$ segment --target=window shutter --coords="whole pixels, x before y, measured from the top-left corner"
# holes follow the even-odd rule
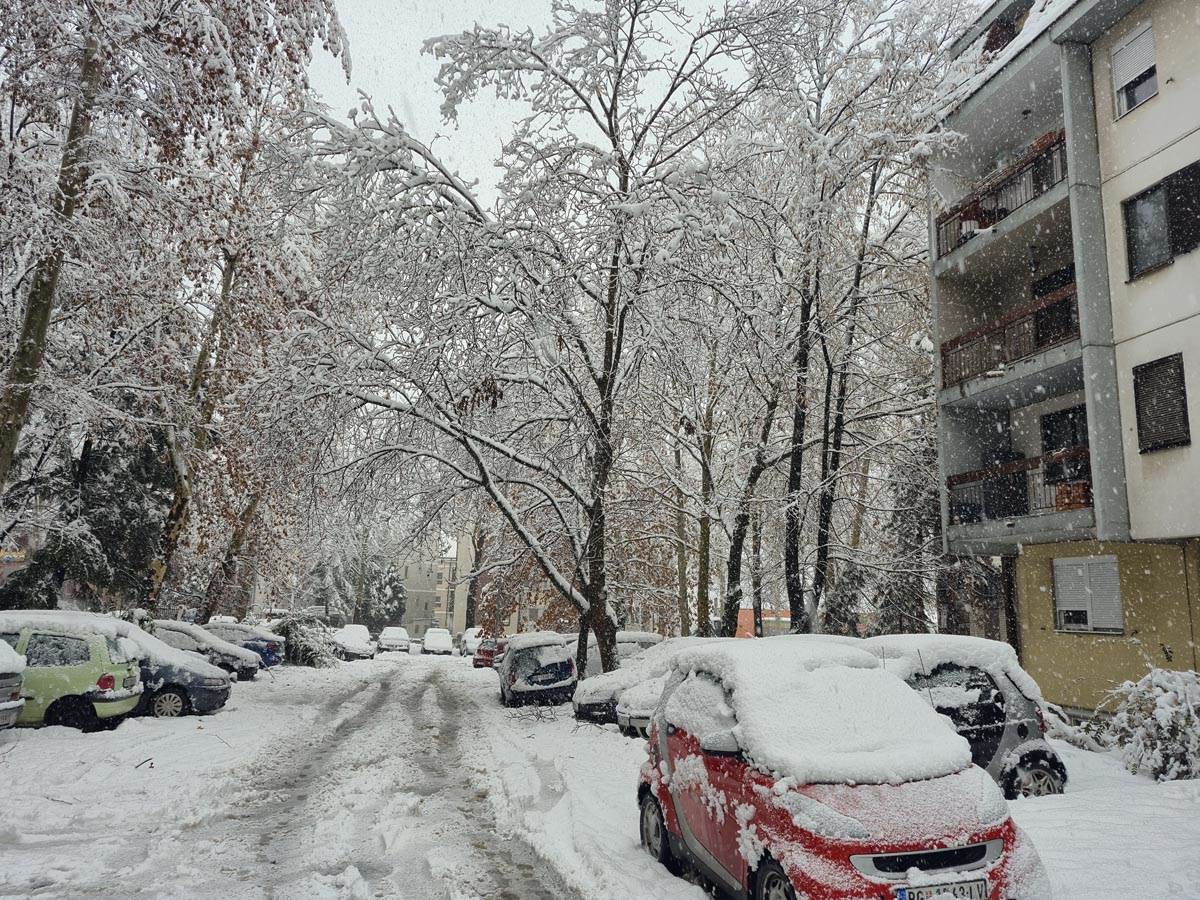
[[[1053,561],[1054,579],[1054,597],[1056,612],[1077,611],[1089,612],[1088,577],[1088,558],[1060,558]]]
[[[1112,57],[1112,65],[1114,89],[1118,92],[1156,64],[1153,26],[1148,24],[1143,30],[1135,34],[1113,50]]]
[[[1091,605],[1089,620],[1092,629],[1119,631],[1123,629],[1123,617],[1120,592],[1118,561],[1114,556],[1091,557],[1087,562],[1088,582]]]
[[[1139,451],[1143,453],[1190,444],[1190,431],[1182,354],[1180,353],[1134,367],[1134,395],[1138,434]]]

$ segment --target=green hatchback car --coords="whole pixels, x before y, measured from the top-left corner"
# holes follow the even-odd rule
[[[0,629],[0,637],[27,660],[21,692],[25,702],[17,720],[17,726],[58,725],[87,729],[98,727],[101,721],[123,716],[133,711],[143,690],[136,650],[123,639],[84,630],[39,623],[23,624],[18,630]]]

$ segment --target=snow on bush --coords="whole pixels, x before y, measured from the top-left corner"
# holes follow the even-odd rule
[[[1132,773],[1148,775],[1162,781],[1200,777],[1200,678],[1195,671],[1176,671],[1153,668],[1137,682],[1126,682],[1112,692],[1101,710],[1114,704],[1111,717],[1100,726],[1099,735],[1102,742],[1118,749],[1125,765]]]
[[[292,614],[272,623],[271,630],[285,639],[285,659],[292,664],[315,667],[330,667],[337,664],[336,646],[331,634],[317,618],[301,614]]]

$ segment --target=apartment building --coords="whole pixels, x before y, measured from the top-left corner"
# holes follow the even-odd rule
[[[930,234],[934,326],[940,349],[938,402],[945,542],[952,553],[1003,558],[1012,640],[1051,701],[1080,710],[1094,709],[1114,683],[1141,675],[1148,665],[1196,669],[1200,592],[1200,453],[1192,446],[1190,428],[1200,420],[1200,4],[1195,0],[994,0],[953,50],[978,69],[965,82],[945,123],[963,139],[933,162]]]

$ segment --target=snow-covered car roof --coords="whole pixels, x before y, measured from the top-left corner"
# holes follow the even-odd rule
[[[24,656],[16,652],[7,642],[0,640],[0,673],[10,674],[23,672],[26,664]]]
[[[133,642],[148,659],[151,666],[168,665],[190,670],[203,677],[226,678],[227,674],[195,654],[174,648],[131,623],[111,616],[81,611],[51,610],[12,610],[0,613],[0,627],[46,627],[80,635],[101,634],[117,639],[126,638]]]
[[[364,625],[347,625],[331,633],[331,639],[336,643],[347,648],[366,653],[370,653],[373,650],[369,632]]]
[[[201,626],[176,620],[154,620],[156,629],[175,631],[186,635],[198,642],[212,647],[221,653],[235,658],[249,665],[259,666],[260,657],[252,651],[239,646],[220,637]]]
[[[556,645],[565,645],[562,637],[554,632],[529,632],[511,636],[508,640],[507,649],[510,652],[543,646]]]
[[[668,680],[668,675],[663,673],[640,682],[629,687],[620,694],[616,709],[617,714],[628,715],[639,718],[651,716],[655,710]]]
[[[277,642],[281,644],[285,643],[284,637],[271,631],[264,627],[256,626],[235,622],[215,621],[210,619],[209,624],[203,627],[214,634],[224,630],[246,635],[248,639],[257,639]]]
[[[913,690],[865,650],[832,642],[802,641],[732,640],[688,649],[676,655],[671,666],[678,673],[707,672],[724,684],[737,721],[735,736],[753,764],[779,778],[792,778],[796,783],[891,784],[943,776],[971,765],[969,744]]]
[[[1007,643],[973,636],[934,634],[894,634],[876,636],[863,641],[864,647],[880,659],[889,670],[906,680],[920,673],[930,674],[938,665],[948,664],[982,669],[998,680],[1007,676],[1025,696],[1032,700],[1040,700],[1042,695],[1037,683],[1021,668],[1015,649]]]
[[[408,633],[405,627],[399,626],[385,626],[381,632],[381,637],[386,636],[390,637],[395,636],[401,636],[408,637]]]

